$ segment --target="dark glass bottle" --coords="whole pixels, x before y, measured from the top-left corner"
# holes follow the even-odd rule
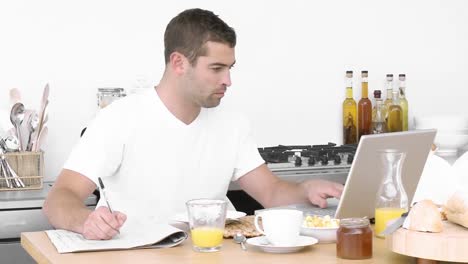
[[[359,101],[358,106],[358,142],[362,135],[366,135],[371,134],[372,118],[372,104],[368,97],[368,71],[361,71],[362,87],[362,95]]]

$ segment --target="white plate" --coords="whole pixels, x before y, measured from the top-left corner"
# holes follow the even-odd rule
[[[226,216],[226,218],[227,220],[232,219],[237,219],[246,215],[246,213],[238,211],[228,210]],[[171,220],[175,221],[184,222],[188,223],[188,216],[186,212],[182,213],[180,213],[172,217]]]
[[[279,246],[271,245],[268,241],[265,236],[259,236],[261,237],[256,237],[247,239],[247,244],[254,246],[259,248],[265,252],[272,253],[289,253],[296,252],[308,246],[318,243],[318,241],[316,238],[305,236],[300,236],[298,241],[296,245],[294,246]]]

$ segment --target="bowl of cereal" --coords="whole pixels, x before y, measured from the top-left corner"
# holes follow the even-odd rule
[[[311,215],[307,215],[304,219],[303,224],[301,228],[301,235],[310,236],[315,238],[319,240],[319,243],[336,243],[336,233],[339,227],[339,219],[334,219],[327,215],[322,217],[323,216]]]

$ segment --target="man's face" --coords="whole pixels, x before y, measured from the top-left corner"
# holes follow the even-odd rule
[[[207,51],[207,55],[198,57],[195,65],[188,68],[187,72],[186,95],[197,105],[205,108],[209,108],[218,106],[227,89],[231,85],[230,70],[235,62],[235,54],[234,49],[225,44],[210,41],[205,44]]]

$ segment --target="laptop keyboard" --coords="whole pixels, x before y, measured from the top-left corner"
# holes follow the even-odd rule
[[[302,211],[304,214],[304,216],[311,215],[325,216],[328,215],[333,218],[335,215],[337,209],[337,205],[332,205],[326,208],[321,208],[314,206],[310,204],[295,204],[291,205],[285,206],[265,209],[255,211],[255,215],[263,211],[273,209],[296,209]]]
[[[337,207],[333,208],[318,208],[302,210],[303,211],[305,216],[310,215],[326,216],[327,215],[333,218],[335,215]]]

